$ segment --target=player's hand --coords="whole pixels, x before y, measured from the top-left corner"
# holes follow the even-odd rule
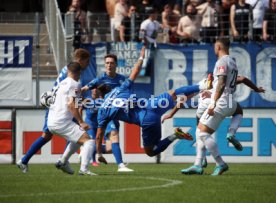
[[[81,88],[81,93],[85,92],[89,90],[89,87],[87,86],[85,86]]]
[[[213,103],[209,104],[207,112],[210,116],[214,116],[214,114],[215,104],[211,104]]]
[[[83,122],[79,123],[80,127],[86,131],[90,129],[90,127],[87,123]]]
[[[265,91],[267,90],[263,89],[263,87],[258,87],[258,90],[255,92],[261,93],[265,93]]]
[[[97,158],[98,162],[102,163],[107,164],[107,163],[106,159],[101,155],[103,154],[98,154],[97,152]]]
[[[201,95],[202,99],[210,98],[212,93],[210,92],[211,91],[205,90],[201,92]]]
[[[166,119],[170,119],[172,117],[170,115],[166,114],[162,117],[161,123],[163,123]]]

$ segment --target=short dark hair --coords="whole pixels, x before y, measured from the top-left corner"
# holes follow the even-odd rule
[[[216,42],[218,42],[222,44],[226,50],[228,50],[230,46],[230,42],[229,38],[224,37],[220,37],[218,38],[217,38]]]
[[[109,85],[105,84],[100,84],[102,85],[97,86],[97,90],[99,91],[99,96],[103,97],[103,99],[105,95],[111,91],[111,87]]]
[[[87,50],[82,48],[78,48],[80,49],[77,49],[74,51],[74,55],[73,56],[74,60],[79,60],[77,59],[84,60],[88,58],[90,58],[90,52]]]
[[[109,58],[113,58],[116,64],[117,64],[117,56],[114,54],[108,54],[106,55],[105,55],[104,59]]]
[[[81,71],[81,67],[79,63],[77,62],[71,62],[67,65],[67,69],[73,73],[79,73]]]

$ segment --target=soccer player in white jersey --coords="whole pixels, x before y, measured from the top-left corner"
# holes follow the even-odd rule
[[[213,91],[211,97],[211,101],[208,107],[203,114],[197,127],[196,134],[197,145],[199,144],[205,146],[208,150],[216,162],[216,166],[214,172],[211,174],[215,176],[219,175],[228,170],[228,166],[223,160],[218,150],[218,147],[215,141],[211,136],[216,130],[219,126],[222,120],[226,117],[233,115],[237,107],[237,103],[234,99],[232,94],[234,93],[236,87],[236,83],[238,72],[235,60],[229,56],[229,49],[230,43],[228,39],[220,38],[216,40],[214,51],[218,57],[218,61],[216,63],[213,73],[214,77],[213,86]],[[180,170],[184,174],[202,174],[203,172],[201,165],[204,156],[204,152],[201,150],[196,150],[197,156],[194,165],[186,169]]]
[[[49,112],[47,125],[49,130],[52,134],[56,134],[62,137],[71,142],[71,147],[77,149],[83,144],[81,167],[79,171],[79,175],[95,175],[88,168],[91,158],[94,145],[93,141],[86,132],[89,128],[88,124],[84,122],[78,110],[78,99],[80,99],[81,90],[81,86],[79,80],[80,79],[81,67],[79,63],[75,62],[71,62],[68,66],[67,78],[63,80],[55,91],[53,97],[53,103],[50,107]],[[74,117],[78,123],[72,122]],[[69,154],[68,158],[71,156]]]
[[[31,158],[47,143],[51,140],[53,135],[49,130],[47,124],[49,110],[47,107],[45,113],[45,118],[43,128],[43,134],[38,139],[34,141],[30,147],[27,152],[17,163],[18,168],[24,173],[28,173],[28,164]],[[74,50],[73,58],[72,60],[79,63],[81,67],[83,72],[82,71],[80,82],[85,83],[84,81],[87,81],[87,77],[91,77],[91,74],[86,74],[88,73],[84,71],[88,67],[90,60],[90,52],[82,48]],[[61,71],[59,75],[55,82],[53,87],[51,91],[54,92],[57,88],[60,83],[67,77],[67,66],[64,66]],[[56,163],[56,167],[67,173],[72,174],[74,173],[73,169],[69,168],[67,163],[59,161]]]

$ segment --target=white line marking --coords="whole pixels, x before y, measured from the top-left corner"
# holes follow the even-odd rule
[[[58,195],[77,194],[95,193],[99,193],[104,192],[104,193],[109,192],[125,192],[130,191],[145,190],[149,190],[153,189],[162,188],[172,187],[176,185],[182,184],[182,181],[169,179],[162,178],[148,177],[130,177],[133,179],[141,179],[152,180],[163,181],[167,183],[161,185],[157,185],[141,187],[132,187],[116,189],[112,189],[94,190],[72,191],[57,192],[41,193],[18,194],[12,194],[0,195],[0,198],[19,197],[28,197],[43,196]],[[123,177],[119,177],[117,178],[121,178]]]

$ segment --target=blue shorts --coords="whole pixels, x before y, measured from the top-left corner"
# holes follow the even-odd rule
[[[147,107],[145,115],[143,119],[141,127],[142,127],[142,132],[143,146],[147,147],[152,146],[154,146],[160,141],[161,137],[161,116],[170,109],[174,107],[175,103],[172,98],[168,93],[164,93],[154,98],[156,98],[153,103],[155,107],[151,106],[150,102]],[[162,105],[158,105],[158,101],[160,104]]]
[[[107,140],[108,137],[111,131],[119,131],[119,127],[120,127],[119,121],[115,120],[111,120],[113,121],[110,121],[107,125],[105,132],[105,139]]]
[[[87,132],[90,138],[95,140],[96,139],[97,127],[98,127],[97,122],[92,121],[94,120],[89,119],[86,117],[85,121],[90,127],[89,131],[88,129]]]

